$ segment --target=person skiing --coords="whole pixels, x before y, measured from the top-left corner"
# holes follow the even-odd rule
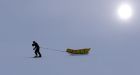
[[[36,51],[34,52],[35,54],[34,58],[35,57],[42,57],[40,51],[40,47],[36,41],[33,41],[32,47],[33,45],[34,48],[32,49]]]

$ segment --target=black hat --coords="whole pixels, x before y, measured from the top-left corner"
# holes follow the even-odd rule
[[[33,43],[36,43],[34,40]]]

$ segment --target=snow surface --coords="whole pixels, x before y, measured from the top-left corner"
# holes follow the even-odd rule
[[[1,50],[0,57],[1,60],[0,65],[1,74],[6,75],[47,75],[45,74],[54,75],[86,75],[86,74],[90,75],[94,74],[101,75],[105,74],[106,75],[114,75],[121,74],[119,75],[127,74],[129,75],[132,74],[138,75],[134,73],[138,70],[136,69],[134,69],[139,67],[139,65],[136,65],[139,63],[137,55],[136,56],[133,52],[131,53],[127,52],[125,53],[121,53],[120,54],[121,50],[117,50],[116,53],[112,51],[107,53],[107,49],[103,50],[97,49],[89,51],[91,52],[87,55],[71,55],[64,52],[58,52],[49,50],[41,49],[41,52],[43,56],[42,58],[31,58],[34,56],[32,48],[25,45],[27,48],[23,48],[23,46],[21,45],[16,45],[16,47],[10,47],[12,48],[5,46],[5,47],[3,46],[0,50]]]

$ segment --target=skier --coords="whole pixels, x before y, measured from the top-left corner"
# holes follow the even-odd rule
[[[40,47],[36,41],[33,41],[32,47],[33,46],[35,47],[32,49],[36,51],[34,52],[35,54],[34,58],[35,57],[41,57],[40,48]]]

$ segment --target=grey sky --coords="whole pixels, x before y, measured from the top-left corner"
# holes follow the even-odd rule
[[[119,19],[116,12],[118,6],[123,0],[0,0],[0,50],[1,50],[0,54],[0,58],[2,62],[0,62],[2,73],[4,75],[12,74],[13,75],[26,75],[30,74],[35,75],[39,75],[34,71],[37,71],[36,66],[39,68],[39,72],[43,75],[73,75],[94,75],[140,75],[139,69],[140,57],[139,53],[140,48],[139,43],[140,45],[140,34],[139,36],[140,28],[139,13],[140,11],[139,0],[124,0],[124,1],[128,2],[132,5],[134,12],[133,17],[128,21],[124,21]],[[85,56],[71,56],[64,53],[54,52],[42,50],[44,57],[41,59],[33,59],[28,57],[32,56],[33,51],[32,50],[31,44],[33,40],[36,40],[41,46],[48,47],[56,49],[77,48],[82,48],[89,47],[94,49],[89,55]]]

